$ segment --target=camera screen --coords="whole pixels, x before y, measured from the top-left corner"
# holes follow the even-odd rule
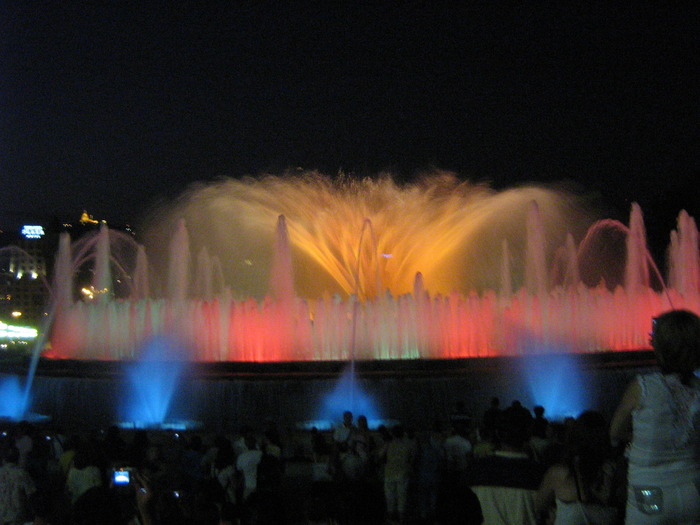
[[[116,485],[120,485],[129,484],[130,480],[130,472],[127,470],[115,470],[113,474],[113,483]]]

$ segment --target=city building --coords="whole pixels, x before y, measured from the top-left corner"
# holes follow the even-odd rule
[[[84,210],[77,221],[62,221],[54,217],[41,216],[26,214],[0,215],[0,321],[8,325],[24,326],[40,328],[46,315],[50,297],[50,283],[60,234],[68,231],[73,241],[91,232],[95,232],[103,222],[95,219]],[[133,230],[128,226],[116,228],[134,235]]]
[[[33,222],[0,232],[0,321],[10,324],[25,325],[36,327],[40,325],[44,316],[49,296],[49,286],[48,282],[54,252],[57,245],[57,236],[48,225]]]

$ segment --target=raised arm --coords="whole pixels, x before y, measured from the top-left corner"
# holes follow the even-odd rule
[[[641,388],[638,380],[634,379],[628,386],[619,405],[614,414],[610,426],[610,436],[612,440],[627,442],[632,441],[632,412],[639,406],[641,395]]]

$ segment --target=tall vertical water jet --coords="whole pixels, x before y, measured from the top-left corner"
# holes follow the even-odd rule
[[[294,279],[292,263],[291,250],[285,216],[279,215],[276,228],[275,243],[270,281],[271,283],[270,289],[272,297],[280,301],[290,301],[295,297],[294,286]]]
[[[378,252],[376,237],[371,219],[365,218],[362,223],[362,227],[356,253],[356,264],[354,274],[354,280],[355,284],[354,293],[361,300],[365,300],[375,298],[382,294],[383,281],[382,278],[382,261]],[[381,255],[385,259],[389,259],[394,256],[390,253],[386,253]]]
[[[564,287],[568,287],[572,288],[577,286],[580,282],[580,274],[578,262],[578,253],[573,236],[569,233],[566,238],[565,250],[566,268],[563,281]]]
[[[512,286],[511,269],[511,258],[507,240],[502,240],[502,252],[500,288],[500,295],[504,298],[510,298],[513,292]]]
[[[270,279],[270,287],[271,297],[275,299],[275,305],[270,307],[274,321],[274,326],[269,326],[268,330],[277,337],[270,337],[268,351],[281,360],[295,359],[295,318],[294,320],[296,298],[295,294],[291,250],[285,217],[280,215],[277,222],[271,274]]]
[[[148,275],[148,259],[145,250],[143,246],[139,246],[137,250],[137,255],[134,273],[132,280],[132,299],[138,301],[150,297],[150,291]]]
[[[531,292],[541,296],[546,293],[547,287],[545,253],[545,242],[544,229],[539,209],[537,202],[532,201],[529,206],[527,216],[527,230],[526,237],[527,241],[526,264],[526,288]]]
[[[203,299],[208,300],[212,298],[213,292],[213,280],[211,259],[205,246],[199,252],[195,269],[194,295]]]
[[[633,203],[630,218],[629,234],[627,240],[627,261],[625,273],[625,288],[629,294],[636,295],[641,289],[649,287],[649,266],[648,249],[646,243],[646,233],[644,225],[642,211],[638,204]]]
[[[114,292],[112,288],[112,274],[110,266],[111,256],[109,234],[109,230],[106,224],[101,224],[99,230],[97,240],[94,273],[93,287],[95,295],[95,300],[102,304],[109,302],[111,296]]]
[[[684,209],[679,215],[677,223],[677,229],[671,233],[671,244],[669,250],[669,286],[684,295],[697,295],[700,291],[700,259],[698,255],[699,238],[697,225]]]
[[[177,226],[171,240],[169,252],[167,297],[176,302],[182,302],[187,298],[189,291],[191,260],[189,239],[189,235],[184,220],[182,219],[177,222]]]

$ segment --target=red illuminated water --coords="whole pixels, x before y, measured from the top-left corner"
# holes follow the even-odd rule
[[[186,350],[182,359],[202,361],[262,361],[453,358],[564,352],[592,352],[647,349],[650,318],[673,307],[700,311],[697,226],[687,214],[680,213],[677,230],[671,233],[668,290],[661,287],[647,250],[641,209],[633,205],[628,226],[609,219],[590,224],[568,195],[544,188],[522,188],[498,193],[445,177],[401,187],[389,179],[336,183],[315,174],[293,179],[277,177],[251,181],[227,181],[193,190],[154,220],[146,248],[113,248],[119,235],[104,228],[93,241],[96,296],[77,299],[69,293],[76,256],[65,238],[57,260],[56,315],[47,356],[119,360],[135,359],[148,341],[157,336],[175,337]],[[82,240],[82,259],[90,241]]]

